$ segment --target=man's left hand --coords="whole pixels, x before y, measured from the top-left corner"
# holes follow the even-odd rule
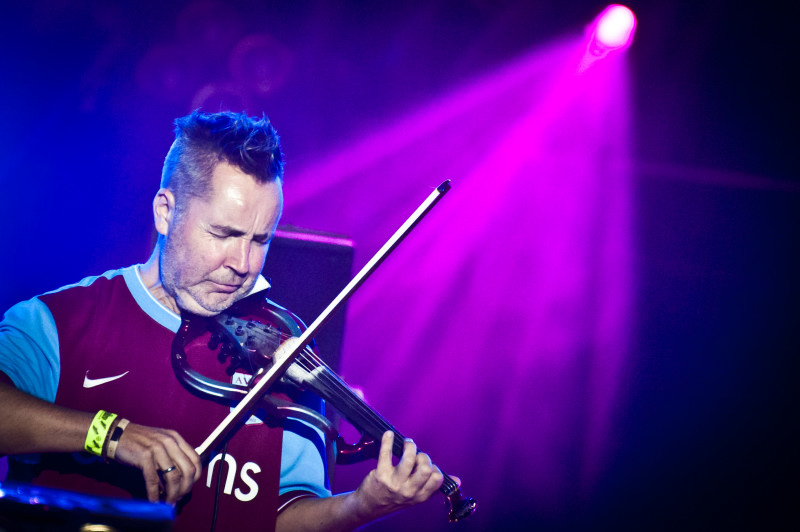
[[[382,438],[377,467],[369,473],[354,494],[359,501],[360,509],[367,515],[385,515],[405,507],[425,501],[441,486],[443,479],[442,473],[432,462],[427,454],[417,452],[417,448],[412,440],[406,440],[401,458],[395,467],[392,462],[392,451],[394,435],[391,431],[387,431]]]

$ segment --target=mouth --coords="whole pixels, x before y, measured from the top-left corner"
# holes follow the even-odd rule
[[[242,285],[220,283],[212,281],[208,281],[215,287],[215,291],[227,293],[232,293],[238,290]]]

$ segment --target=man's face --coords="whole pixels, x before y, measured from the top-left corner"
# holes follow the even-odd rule
[[[225,310],[251,290],[263,266],[268,249],[282,210],[282,190],[279,182],[260,183],[234,166],[223,162],[217,165],[212,176],[212,190],[207,198],[189,198],[180,216],[171,221],[160,256],[160,268],[162,283],[168,294],[175,298],[179,307],[202,316],[215,315]]]

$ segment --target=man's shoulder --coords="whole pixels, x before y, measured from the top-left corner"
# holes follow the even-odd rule
[[[126,309],[125,299],[132,300],[125,293],[125,282],[121,283],[125,269],[107,271],[102,275],[87,277],[80,281],[15,304],[6,311],[0,324],[0,370],[10,377],[18,388],[46,400],[54,401],[61,364],[61,340],[71,335],[78,335],[90,331],[107,316],[118,315],[117,308]]]
[[[135,305],[126,281],[126,272],[130,268],[122,268],[114,270],[110,270],[100,275],[85,277],[79,281],[45,293],[34,298],[40,300],[51,312],[57,324],[69,323],[86,319],[98,319],[103,314],[118,308],[124,309]]]
[[[84,298],[94,292],[100,292],[114,286],[123,278],[123,274],[129,268],[121,268],[114,270],[110,270],[100,275],[86,277],[77,282],[37,295],[29,299],[17,303],[9,308],[3,316],[3,323],[36,323],[52,320],[51,309],[53,302],[66,296],[68,300],[73,298],[75,289],[90,289],[86,291],[81,290]]]
[[[130,266],[128,267],[109,270],[99,275],[88,276],[75,283],[72,283],[44,293],[37,297],[41,299],[53,295],[75,290],[92,288],[96,290],[101,290],[109,288],[124,280],[127,271],[136,267]]]

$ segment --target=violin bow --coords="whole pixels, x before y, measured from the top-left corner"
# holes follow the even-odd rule
[[[200,446],[195,449],[205,464],[208,460],[211,450],[217,448],[240,424],[245,415],[254,408],[260,399],[285,372],[316,333],[341,306],[386,258],[432,208],[451,187],[450,180],[446,180],[437,187],[379,250],[304,332],[286,348],[287,352],[275,357],[275,363],[257,381],[250,391],[213,431]]]

